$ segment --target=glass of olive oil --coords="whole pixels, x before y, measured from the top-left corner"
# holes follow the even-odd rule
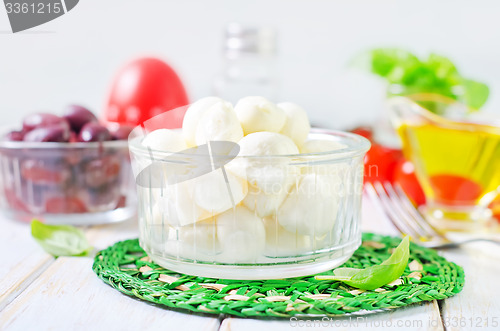
[[[389,107],[393,123],[402,141],[403,153],[415,166],[417,176],[425,193],[427,202],[424,211],[438,227],[450,230],[480,230],[488,227],[491,221],[491,211],[488,206],[500,192],[500,125],[471,121],[465,106],[443,96],[427,94],[417,94],[404,97],[394,97],[389,100]],[[432,107],[440,107],[442,116],[429,111]]]

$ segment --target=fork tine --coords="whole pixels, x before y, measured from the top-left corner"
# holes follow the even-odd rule
[[[414,231],[406,225],[407,224],[400,221],[399,217],[391,206],[391,203],[382,185],[378,181],[373,183],[367,183],[366,186],[367,191],[371,199],[378,207],[382,212],[382,213],[386,215],[389,220],[401,234],[406,235],[414,235]]]
[[[374,204],[379,211],[384,215],[386,215],[389,220],[396,228],[401,234],[403,234],[407,233],[407,231],[399,226],[399,225],[392,220],[392,216],[387,212],[382,200],[378,195],[375,188],[372,183],[365,183],[364,188],[365,186],[365,191],[367,192],[370,199]]]
[[[388,195],[391,202],[394,208],[398,210],[401,216],[402,222],[404,220],[408,225],[410,227],[417,233],[420,238],[428,238],[429,234],[415,219],[415,214],[408,212],[408,211],[399,195],[395,192],[394,188],[390,182],[384,182],[383,186]]]
[[[379,182],[365,183],[365,190],[377,209],[383,213],[401,234],[413,236],[412,240],[414,240],[424,247],[437,248],[447,248],[456,247],[470,242],[481,241],[486,241],[500,244],[500,241],[496,241],[489,238],[476,238],[459,241],[451,241],[444,235],[435,229],[421,213],[415,208],[399,184],[393,186],[387,182],[383,184]],[[419,234],[425,233],[424,237]]]
[[[396,183],[394,187],[398,196],[399,196],[400,200],[405,208],[413,217],[416,223],[427,232],[427,236],[432,237],[438,237],[445,238],[442,234],[435,230],[435,229],[429,222],[416,208],[411,201],[400,185]]]
[[[412,218],[400,205],[398,199],[394,197],[394,190],[391,191],[392,187],[387,188],[380,182],[376,182],[375,186],[380,197],[381,195],[386,203],[387,208],[393,211],[393,215],[395,215],[394,221],[401,225],[405,228],[409,230],[407,234],[412,236],[416,239],[422,238],[423,232],[415,224],[415,222]],[[385,183],[390,185],[388,182]]]

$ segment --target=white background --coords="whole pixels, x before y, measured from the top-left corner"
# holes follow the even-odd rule
[[[162,57],[175,67],[185,83],[191,100],[211,94],[211,83],[220,66],[224,24],[233,21],[273,27],[279,30],[279,59],[281,74],[281,99],[299,103],[309,111],[312,122],[334,128],[346,128],[359,123],[369,123],[380,115],[384,86],[375,78],[345,70],[347,62],[360,51],[378,46],[401,46],[424,56],[433,51],[452,57],[464,75],[489,83],[493,94],[484,111],[500,114],[500,1],[471,0],[429,1],[365,0],[361,1],[303,0],[204,1],[128,0],[82,0],[73,10],[56,20],[22,33],[11,34],[5,8],[0,7],[0,121],[4,124],[18,124],[24,115],[36,111],[50,111],[58,114],[67,103],[83,103],[99,114],[104,107],[113,73],[125,62],[139,55],[154,55]]]

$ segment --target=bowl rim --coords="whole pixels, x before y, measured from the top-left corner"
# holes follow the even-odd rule
[[[475,113],[466,113],[462,118],[449,118],[432,112],[416,101],[435,101],[452,104],[457,104],[468,107],[459,102],[444,96],[438,94],[426,93],[420,93],[403,96],[395,96],[391,97],[386,100],[386,105],[390,111],[390,116],[394,126],[398,128],[401,124],[410,122],[403,116],[399,115],[395,108],[398,106],[407,106],[405,111],[419,116],[427,122],[434,124],[440,127],[456,129],[456,130],[467,131],[483,130],[497,134],[499,133],[500,125],[500,117],[489,114],[490,116],[484,119],[474,117]]]
[[[110,141],[92,142],[36,142],[14,141],[0,141],[0,149],[18,150],[27,149],[45,150],[48,149],[65,149],[69,150],[74,149],[87,149],[110,148],[126,148],[128,144],[126,140],[108,140]]]
[[[309,134],[319,134],[338,137],[346,141],[351,141],[353,146],[346,145],[342,148],[328,151],[309,153],[274,155],[246,155],[233,157],[236,159],[268,159],[283,158],[287,159],[292,158],[304,158],[327,157],[332,157],[335,159],[348,159],[365,154],[371,148],[371,142],[363,136],[354,133],[338,130],[319,128],[312,128]],[[168,156],[174,154],[174,152],[151,150],[141,145],[139,141],[142,141],[143,136],[132,137],[132,133],[129,137],[129,147],[130,153],[150,157],[152,153],[160,158],[163,156]],[[189,153],[176,152],[175,155],[179,157],[185,156],[190,158],[194,155]],[[213,155],[214,158],[220,157],[227,158],[227,155]]]

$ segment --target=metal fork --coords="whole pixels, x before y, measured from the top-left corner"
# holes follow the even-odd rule
[[[500,244],[500,241],[489,238],[475,238],[457,241],[451,240],[434,228],[428,221],[414,206],[406,194],[398,184],[394,186],[388,182],[383,183],[377,182],[365,184],[365,189],[373,202],[388,218],[400,233],[406,235],[410,235],[413,241],[424,247],[435,248],[454,248],[467,243],[482,241]]]

